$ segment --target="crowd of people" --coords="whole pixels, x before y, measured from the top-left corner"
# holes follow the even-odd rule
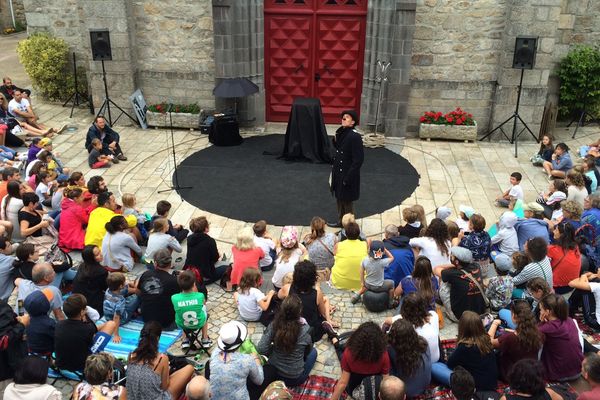
[[[0,379],[14,379],[5,390],[5,399],[59,399],[62,394],[46,383],[49,368],[81,380],[73,389],[73,399],[230,399],[291,398],[288,389],[307,381],[318,357],[315,342],[329,340],[339,358],[341,373],[330,397],[335,400],[347,395],[359,398],[399,399],[422,395],[432,382],[450,388],[457,399],[489,398],[522,399],[561,399],[568,395],[546,382],[570,382],[583,377],[592,389],[579,395],[580,400],[600,398],[600,359],[597,348],[582,336],[579,321],[600,332],[600,195],[595,192],[599,178],[596,163],[599,142],[586,149],[578,166],[563,142],[554,147],[548,135],[532,161],[542,167],[551,181],[548,192],[525,202],[519,171],[510,174],[510,187],[497,198],[497,206],[509,209],[492,225],[471,206],[461,206],[455,221],[450,208],[440,207],[429,222],[421,205],[403,208],[404,226],[387,225],[381,238],[366,238],[351,213],[342,215],[340,232],[326,231],[327,222],[318,216],[311,220],[309,233],[302,238],[295,226],[284,226],[279,237],[271,237],[266,220],[240,229],[229,254],[220,254],[206,217],[193,218],[186,228],[169,220],[171,204],[161,199],[152,215],[140,211],[133,194],[126,193],[118,200],[100,175],[86,181],[81,171],[71,171],[53,150],[50,129],[31,141],[22,169],[6,164],[0,181],[0,326],[2,337],[0,352]],[[102,168],[126,160],[119,143],[119,135],[97,116],[86,137],[90,168]],[[381,322],[365,321],[353,331],[340,333],[340,322],[334,319],[336,308],[323,286],[348,293],[347,301],[357,308],[378,302],[394,314]],[[120,362],[104,351],[109,342],[121,343],[120,327],[138,317],[144,324],[134,350],[128,355],[125,385],[113,379]],[[210,350],[212,354],[199,374],[195,364],[159,351],[161,331],[183,330],[182,350]],[[218,337],[210,338],[210,293],[220,289],[232,293],[231,320],[218,327]],[[445,323],[458,323],[456,346],[450,353],[441,348],[439,331]],[[82,263],[74,269],[67,256],[53,263],[47,255],[81,252]],[[260,340],[251,341],[247,326],[260,322],[265,328]],[[17,112],[16,121],[43,129],[33,117]],[[185,251],[182,270],[174,268],[174,258]],[[19,87],[7,92],[3,94],[25,99]],[[511,392],[497,393],[499,381],[508,384]],[[145,269],[138,277],[130,273],[140,263]],[[7,305],[16,290],[16,305]]]

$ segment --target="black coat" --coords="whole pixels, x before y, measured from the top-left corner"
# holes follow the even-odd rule
[[[115,142],[119,143],[120,137],[118,133],[113,130],[106,123],[104,130],[105,136],[102,141],[102,133],[94,122],[90,127],[88,131],[86,136],[85,147],[91,153],[91,143],[93,139],[97,138],[103,142],[103,148],[101,153],[107,155],[114,153],[108,147],[110,143]]]
[[[340,127],[336,132],[334,140],[334,144],[336,151],[334,157],[332,169],[331,191],[339,201],[353,201],[358,200],[360,193],[360,168],[364,160],[364,150],[361,136],[357,131],[352,128],[348,128]]]

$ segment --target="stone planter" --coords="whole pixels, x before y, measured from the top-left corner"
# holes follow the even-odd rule
[[[199,114],[181,113],[176,113],[174,112],[171,114],[172,118],[173,127],[176,128],[199,129]],[[170,121],[168,113],[159,113],[147,111],[146,116],[147,125],[154,127],[170,127]]]
[[[428,140],[433,139],[458,140],[465,141],[475,141],[477,138],[477,124],[475,121],[475,125],[471,126],[457,125],[446,125],[424,124],[420,124],[419,133],[419,138]]]

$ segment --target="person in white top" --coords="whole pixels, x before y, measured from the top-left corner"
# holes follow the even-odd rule
[[[259,265],[262,272],[269,271],[273,268],[275,262],[274,260],[276,253],[276,247],[275,243],[268,233],[267,228],[267,224],[265,220],[260,220],[255,223],[253,227],[254,235],[254,242],[256,247],[260,247],[263,251],[265,256],[259,260]]]
[[[270,318],[266,312],[270,307],[272,298],[275,294],[275,290],[270,290],[266,296],[259,288],[262,280],[260,272],[256,269],[252,268],[247,268],[243,273],[238,287],[238,291],[234,293],[234,298],[237,304],[240,317],[245,321],[259,321],[266,326],[270,323],[274,314]]]
[[[588,192],[586,188],[583,174],[575,170],[570,170],[567,174],[566,181],[567,186],[568,184],[567,195],[567,200],[571,200],[576,202],[583,207],[584,199],[588,196]]]
[[[520,184],[522,178],[522,174],[518,172],[513,172],[510,176],[511,187],[504,192],[501,196],[496,199],[496,206],[512,208],[517,200],[524,201],[524,195],[523,190]]]
[[[446,265],[450,263],[450,248],[451,244],[448,238],[448,228],[446,224],[442,219],[434,218],[428,226],[424,236],[410,239],[409,244],[412,247],[418,249],[418,254],[429,258],[433,268],[439,265]]]
[[[297,262],[304,258],[308,253],[306,249],[302,244],[298,242],[298,234],[297,229],[293,226],[285,226],[282,231],[280,242],[280,244],[277,248],[277,257],[275,263],[275,271],[271,281],[277,291],[284,285],[283,280],[287,273],[294,272],[294,268]]]
[[[595,310],[588,310],[584,309],[585,322],[595,330],[600,330],[600,282],[597,281],[599,277],[597,273],[595,274],[591,272],[587,272],[575,279],[569,282],[569,286],[584,292],[584,296],[592,295],[595,302]]]
[[[8,113],[18,121],[27,123],[27,124],[36,129],[43,131],[43,136],[51,137],[55,133],[60,133],[67,125],[63,125],[60,129],[49,128],[38,121],[38,118],[32,109],[30,103],[23,95],[22,91],[17,88],[14,92],[14,98],[8,103]],[[41,136],[35,131],[30,131],[32,135]]]

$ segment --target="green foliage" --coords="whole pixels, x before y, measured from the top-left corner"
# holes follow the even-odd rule
[[[571,50],[561,62],[558,71],[558,75],[561,79],[560,90],[560,106],[559,108],[561,116],[566,117],[575,115],[585,108],[589,111],[594,111],[600,109],[600,49],[596,46],[577,46]]]
[[[45,98],[51,100],[59,100],[65,98],[68,78],[67,68],[68,58],[68,44],[62,39],[56,38],[44,33],[35,34],[20,42],[17,47],[17,51],[19,59],[30,78],[36,91]]]
[[[179,104],[173,104],[171,110],[174,113],[181,113],[200,114],[200,108],[198,104],[183,105]],[[148,110],[152,112],[162,113],[166,113],[169,107],[168,103],[159,103],[161,104],[156,104],[148,106]]]
[[[82,68],[77,68],[77,77],[78,91],[82,99],[80,100],[85,101],[88,97],[88,87],[87,78],[85,72]],[[67,98],[74,94],[75,90],[75,82],[73,74],[68,74],[66,81],[66,88],[62,96]]]

